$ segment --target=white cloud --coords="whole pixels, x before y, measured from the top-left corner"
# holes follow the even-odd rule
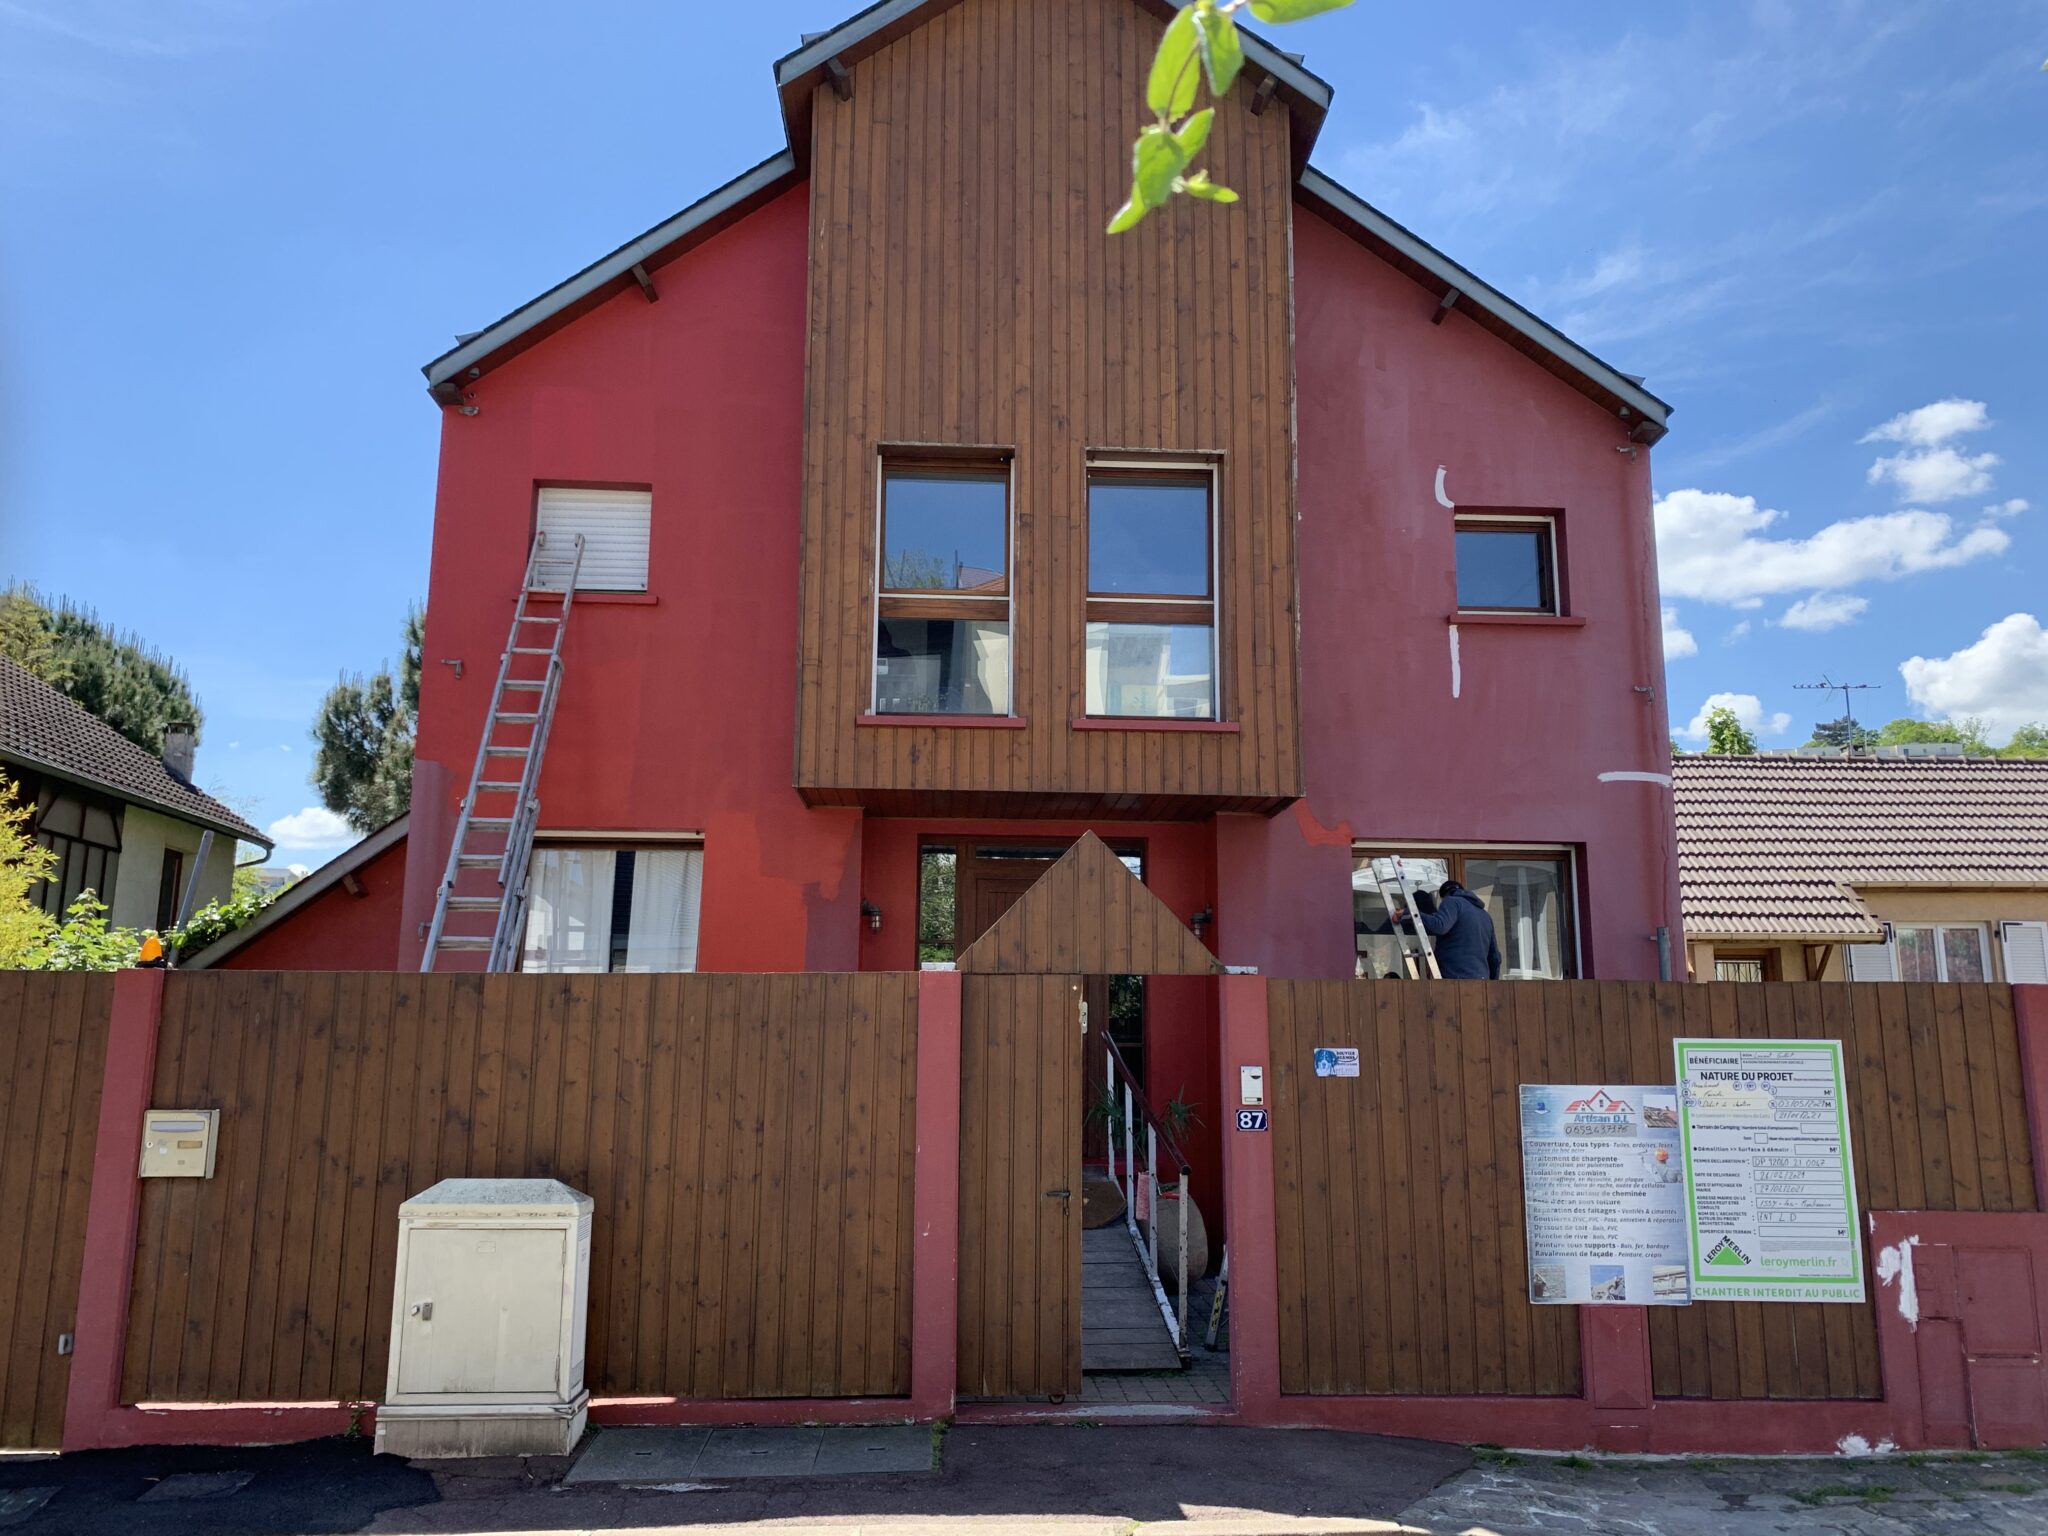
[[[358,835],[341,817],[323,807],[310,806],[272,822],[268,829],[270,836],[278,846],[314,850],[343,848],[357,841]]]
[[[1698,646],[1694,636],[1678,624],[1678,611],[1672,607],[1665,607],[1661,609],[1664,653],[1666,662],[1697,654]]]
[[[1948,446],[1916,453],[1912,452],[1877,459],[1866,472],[1869,483],[1876,485],[1890,479],[1898,488],[1902,501],[1941,502],[1989,492],[1993,482],[1991,472],[2002,462],[1997,454],[1987,452],[1968,457]]]
[[[2007,735],[2019,725],[2048,720],[2048,634],[2034,615],[2016,612],[1987,627],[1976,642],[1942,658],[1911,657],[1899,666],[1909,697],[1930,717],[1956,719],[1973,716],[1982,719],[1994,737]]]
[[[2000,520],[2019,516],[2030,510],[2030,503],[2022,498],[2012,498],[2003,502],[1987,505],[1984,509],[1984,516],[1989,519]]]
[[[1766,718],[1761,701],[1756,695],[1720,692],[1709,696],[1688,725],[1674,729],[1674,734],[1687,740],[1704,741],[1708,736],[1707,717],[1714,710],[1724,707],[1732,710],[1744,728],[1754,735],[1782,735],[1791,725],[1791,715],[1778,711]]]
[[[1747,636],[1751,632],[1752,624],[1750,620],[1744,619],[1732,626],[1723,637],[1723,644],[1732,644]]]
[[[1868,599],[1845,593],[1821,592],[1792,603],[1778,622],[1784,627],[1812,632],[1826,631],[1851,622],[1862,615],[1869,606]]]
[[[1881,441],[1896,442],[1919,448],[1936,447],[1961,434],[1984,430],[1991,425],[1985,402],[1951,398],[1899,414],[1869,431],[1860,441],[1866,443]]]
[[[1829,523],[1808,538],[1772,539],[1758,536],[1785,517],[1781,511],[1759,507],[1753,497],[1686,488],[1659,498],[1654,510],[1662,588],[1667,595],[1752,607],[1763,596],[1844,589],[1870,580],[1890,580],[1924,571],[1950,568],[2003,552],[2012,540],[1999,528],[1979,527],[1960,533],[1949,515],[1914,509]]]
[[[1965,455],[1952,445],[1953,439],[1968,433],[1985,431],[1991,424],[1985,402],[1951,397],[1900,414],[1870,430],[1861,442],[1893,442],[1905,445],[1907,452],[1878,458],[1867,470],[1868,483],[1894,482],[1904,501],[1939,502],[1985,493],[1991,488],[1991,472],[2001,461],[1995,453]]]

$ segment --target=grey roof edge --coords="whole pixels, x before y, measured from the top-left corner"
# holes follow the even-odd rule
[[[834,56],[856,46],[874,34],[908,18],[931,0],[881,0],[828,31],[809,35],[797,49],[777,60],[774,66],[776,84],[779,89],[822,67]],[[1247,63],[1274,76],[1278,83],[1325,112],[1333,99],[1333,87],[1305,67],[1296,56],[1283,52],[1246,27],[1238,28]]]
[[[1297,184],[1302,193],[1362,227],[1402,255],[1458,290],[1462,302],[1472,302],[1572,369],[1599,384],[1660,430],[1665,428],[1673,407],[1618,369],[1593,354],[1312,165],[1304,170]]]
[[[74,768],[48,762],[31,753],[8,746],[0,756],[45,775],[81,785],[120,800],[125,804],[134,804],[159,814],[270,849],[276,845],[251,824],[234,818],[226,806],[220,807],[228,815],[217,817],[194,813],[193,808],[152,797],[127,786],[81,772]],[[212,800],[203,790],[188,785],[195,793]]]
[[[290,887],[254,919],[189,957],[180,957],[180,969],[206,969],[287,918],[354,872],[404,839],[408,832],[409,812],[377,829]]]
[[[483,329],[423,366],[430,389],[446,384],[568,308],[627,275],[634,265],[649,259],[692,232],[796,174],[794,153],[785,148]]]

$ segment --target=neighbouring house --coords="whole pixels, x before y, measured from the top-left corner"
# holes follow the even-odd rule
[[[251,920],[195,954],[180,955],[180,969],[226,968],[300,971],[350,969],[391,970],[399,968],[399,918],[405,880],[407,816],[399,816],[289,886]]]
[[[2048,761],[1903,754],[1881,748],[1877,755],[1686,756],[1673,764],[1686,941],[1693,975],[1700,980],[1821,980],[2048,983]]]
[[[531,857],[516,841],[511,963],[544,970],[899,971],[960,953],[1090,829],[1222,960],[1282,976],[1347,977],[1389,968],[1368,860],[1395,851],[1475,889],[1494,911],[1511,975],[1653,978],[1679,920],[1648,451],[1665,432],[1667,404],[1310,164],[1332,91],[1294,57],[1257,40],[1217,116],[1206,161],[1244,200],[1228,208],[1181,199],[1117,238],[1103,227],[1125,195],[1142,79],[1171,7],[1131,0],[892,0],[805,41],[774,67],[787,147],[437,357],[425,370],[442,422],[416,766],[396,929],[368,939],[338,917],[371,909],[328,884],[270,920],[222,964],[290,950],[294,964],[419,967],[446,888],[439,967],[481,967],[504,909],[492,881],[505,837],[523,838],[520,777],[546,727]],[[1214,1190],[1221,1088],[1212,988],[1176,976],[1107,1011],[1156,1098],[1196,1101],[1198,1184]],[[528,566],[539,534],[551,560],[582,549],[571,605],[565,565]],[[450,850],[475,776],[475,842]],[[510,652],[514,690],[492,710],[500,657]]]
[[[55,875],[32,889],[31,896],[46,912],[60,916],[85,889],[98,893],[114,926],[160,930],[171,926],[204,846],[208,851],[199,869],[193,909],[230,895],[238,839],[270,851],[271,840],[236,813],[193,785],[195,735],[190,725],[172,725],[160,756],[141,747],[11,660],[0,656],[0,769],[33,808],[34,841],[60,855]]]

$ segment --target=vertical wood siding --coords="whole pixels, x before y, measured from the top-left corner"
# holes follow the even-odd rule
[[[1206,161],[1245,200],[1230,209],[1183,200],[1120,238],[1102,232],[1129,187],[1129,144],[1141,121],[1143,81],[1162,23],[1137,6],[1091,0],[966,0],[853,66],[849,100],[824,87],[815,94],[797,782],[812,800],[909,811],[965,792],[990,811],[1108,808],[1117,815],[1171,816],[1190,805],[1264,808],[1298,792],[1291,378],[1290,129],[1284,109],[1251,114],[1252,70],[1219,110]],[[895,444],[975,445],[1015,450],[1014,709],[1028,728],[857,727],[870,698],[878,447]],[[1241,734],[1071,730],[1083,707],[1087,454],[1105,448],[1219,456],[1222,713]]]
[[[724,976],[497,976],[200,972],[169,977],[154,1097],[159,1105],[222,1110],[216,1178],[151,1181],[144,1187],[122,1395],[126,1401],[367,1401],[383,1396],[399,1202],[445,1177],[556,1177],[594,1197],[587,1379],[594,1394],[721,1398],[898,1395],[908,1392],[916,977],[902,974]]]
[[[1076,977],[970,975],[963,978],[958,1390],[969,1397],[1077,1393],[1081,1388],[1081,1152],[1080,983]]]
[[[6,1240],[0,1243],[0,1450],[54,1449],[61,1441],[71,1359],[58,1353],[58,1337],[75,1327],[113,984],[110,975],[0,973],[0,1214],[4,1214]]]
[[[1518,1089],[1521,1083],[1671,1082],[1674,1037],[1835,1038],[1844,1042],[1858,1193],[1864,1209],[2033,1211],[2036,1203],[2010,989],[1984,986],[1586,983],[1386,983],[1273,981],[1270,992],[1283,1389],[1292,1393],[1577,1393],[1580,1387],[1576,1309],[1529,1304],[1522,1199]],[[1739,1399],[1875,1398],[1882,1394],[1871,1305],[1701,1303],[1650,1310],[1653,1383],[1658,1396]],[[1316,1046],[1358,1046],[1359,1079],[1315,1079],[1308,1063]]]

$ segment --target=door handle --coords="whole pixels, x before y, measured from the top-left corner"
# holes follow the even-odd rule
[[[426,1322],[431,1320],[433,1313],[433,1304],[431,1300],[424,1300],[413,1304],[410,1309],[410,1313],[421,1321]]]
[[[1059,1198],[1064,1201],[1071,1197],[1070,1189],[1063,1188],[1045,1191],[1044,1198]]]

